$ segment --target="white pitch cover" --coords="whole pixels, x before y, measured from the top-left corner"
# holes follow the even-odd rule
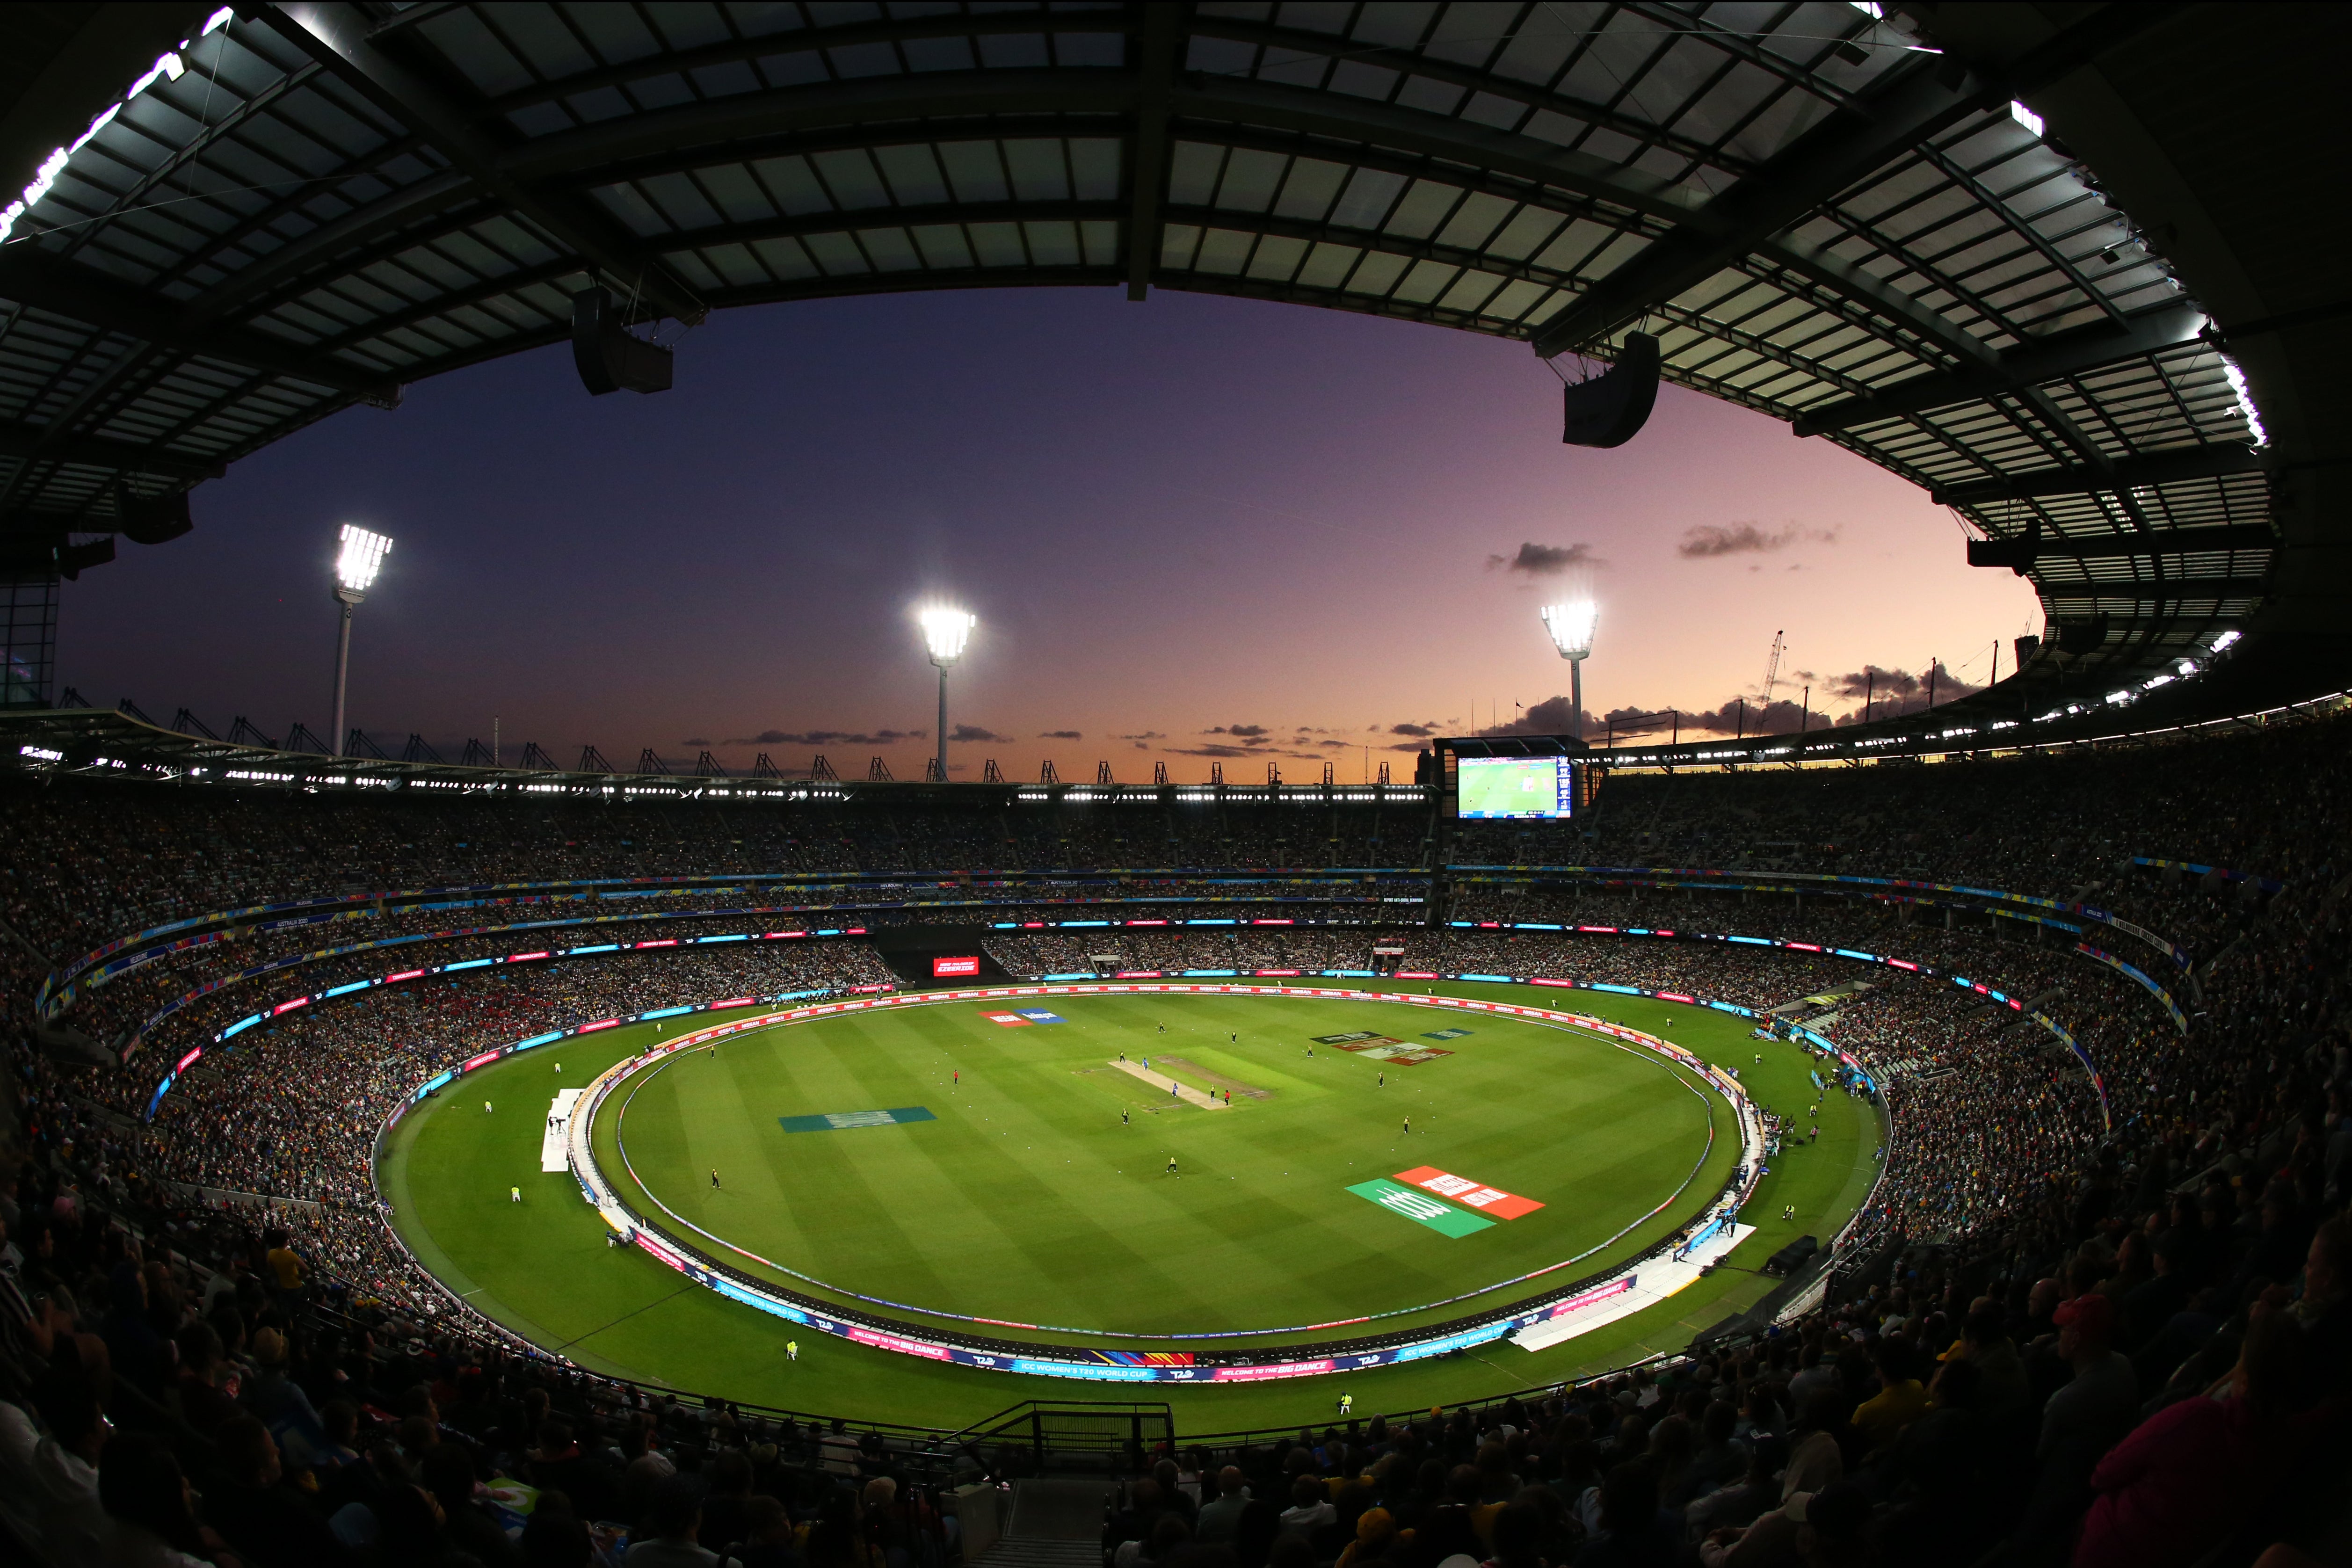
[[[543,1173],[561,1173],[569,1170],[568,1149],[569,1122],[574,1104],[585,1091],[575,1088],[560,1090],[553,1100],[542,1140],[541,1168]]]
[[[1585,1310],[1534,1324],[1513,1334],[1511,1341],[1528,1352],[1539,1351],[1580,1335],[1663,1300],[1698,1280],[1705,1267],[1725,1257],[1756,1230],[1753,1226],[1735,1224],[1723,1229],[1685,1258],[1645,1260],[1637,1267],[1633,1287]]]

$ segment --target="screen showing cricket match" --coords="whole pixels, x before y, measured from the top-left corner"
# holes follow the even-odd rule
[[[1457,816],[1463,819],[1564,819],[1572,816],[1575,798],[1574,763],[1568,757],[1461,757],[1457,765]]]

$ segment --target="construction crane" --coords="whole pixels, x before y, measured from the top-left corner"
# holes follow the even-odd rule
[[[1778,669],[1785,649],[1784,632],[1777,630],[1769,650],[1767,668],[1762,685],[1763,705],[1768,712],[1776,683]]]

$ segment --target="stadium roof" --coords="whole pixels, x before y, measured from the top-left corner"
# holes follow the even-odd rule
[[[1044,284],[1190,289],[1362,310],[1528,340],[1539,353],[1608,358],[1630,329],[1663,338],[1666,378],[1764,412],[1912,479],[1955,510],[1984,559],[2028,571],[2059,634],[2032,679],[2088,666],[2151,667],[2236,626],[2279,650],[2286,685],[2334,687],[2344,564],[2341,206],[2311,174],[2341,173],[2344,126],[2330,118],[2347,25],[2341,7],[2112,5],[1903,5],[1588,4],[509,4],[27,6],[0,164],[35,182],[0,253],[0,502],[18,535],[114,530],[120,496],[177,489],[353,402],[394,406],[404,384],[569,337],[572,293],[602,281],[668,340],[727,306],[913,289]]]

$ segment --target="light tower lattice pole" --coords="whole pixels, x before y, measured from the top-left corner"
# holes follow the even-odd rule
[[[976,616],[963,610],[936,606],[921,611],[918,618],[922,627],[930,660],[939,669],[939,702],[936,738],[936,776],[940,782],[947,782],[947,671],[957,662],[976,623]]]
[[[348,523],[341,529],[341,549],[336,564],[334,595],[341,607],[333,693],[333,720],[329,740],[333,754],[341,756],[347,749],[345,736],[347,678],[354,608],[362,601],[393,542],[390,538]]]
[[[1571,727],[1574,739],[1582,741],[1583,708],[1581,698],[1581,663],[1591,654],[1597,619],[1597,603],[1588,598],[1544,606],[1539,613],[1560,655],[1571,664]]]

